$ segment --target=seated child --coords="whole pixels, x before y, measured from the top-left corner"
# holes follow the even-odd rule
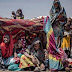
[[[15,46],[14,49],[14,56],[15,58],[19,57],[18,54],[23,54],[21,53],[22,47],[22,42],[20,38],[18,41],[14,46]]]
[[[36,37],[31,45],[31,47],[25,51],[24,55],[21,56],[20,65],[18,66],[22,69],[25,68],[23,69],[27,68],[32,67],[37,67],[41,66],[42,63],[43,65],[44,56],[44,52],[42,46],[41,48],[41,43],[39,39],[37,38]]]

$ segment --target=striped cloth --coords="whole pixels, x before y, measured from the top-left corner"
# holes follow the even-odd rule
[[[53,29],[51,25],[49,17],[47,16],[44,20],[44,31],[46,32],[47,40],[47,49],[49,52],[49,61],[50,69],[55,70],[59,70],[63,68],[63,66],[61,62],[61,55],[59,50],[56,45],[55,40]]]

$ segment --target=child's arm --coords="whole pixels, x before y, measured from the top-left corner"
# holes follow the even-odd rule
[[[14,56],[15,58],[18,57],[18,56],[16,52],[16,47],[18,46],[14,45]]]
[[[25,51],[24,55],[30,58],[31,60],[32,58],[32,62],[37,64],[37,60],[32,56],[34,55],[30,55],[26,52]]]
[[[25,51],[24,55],[32,59],[32,56],[30,55],[26,52]]]
[[[14,48],[14,57],[16,58],[17,57],[16,48]]]
[[[24,54],[25,56],[31,59],[33,63],[37,63],[37,61],[33,55],[34,54],[29,55],[30,52],[27,48]]]

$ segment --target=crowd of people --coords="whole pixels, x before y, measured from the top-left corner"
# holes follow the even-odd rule
[[[2,70],[8,69],[10,71],[32,71],[36,72],[45,71],[48,69],[52,72],[57,72],[58,70],[63,71],[63,70],[67,70],[67,72],[69,72],[69,67],[72,67],[72,56],[71,51],[72,51],[71,47],[71,43],[72,31],[70,27],[72,24],[67,18],[67,17],[64,7],[61,7],[60,1],[58,0],[54,0],[53,5],[50,11],[50,18],[48,17],[47,16],[44,20],[44,25],[46,26],[43,26],[44,31],[35,32],[31,34],[31,33],[27,31],[26,30],[24,35],[23,37],[19,37],[18,35],[18,40],[17,38],[15,42],[15,39],[14,41],[10,32],[5,32],[3,36],[2,42],[0,44],[0,69],[4,69]],[[12,13],[12,19],[24,19],[24,16],[21,9],[18,9],[16,13],[16,15],[14,11]]]

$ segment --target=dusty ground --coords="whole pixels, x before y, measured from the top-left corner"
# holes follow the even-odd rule
[[[4,71],[0,70],[0,72],[34,72],[32,71],[12,71],[6,70]],[[43,72],[51,72],[48,70],[46,71],[40,71]],[[57,71],[60,72],[67,72],[65,71]],[[69,71],[72,72],[72,69]]]
[[[5,70],[7,71],[1,71],[0,69],[0,72],[34,72],[32,71],[11,71]],[[43,72],[51,72],[49,71],[40,71]],[[60,72],[67,72],[65,71],[57,71]],[[72,71],[71,70],[71,72],[72,72]]]
[[[0,72],[34,72],[32,71],[7,71],[9,70],[5,71],[1,71],[0,69]],[[44,72],[51,72],[49,71],[41,71]]]

